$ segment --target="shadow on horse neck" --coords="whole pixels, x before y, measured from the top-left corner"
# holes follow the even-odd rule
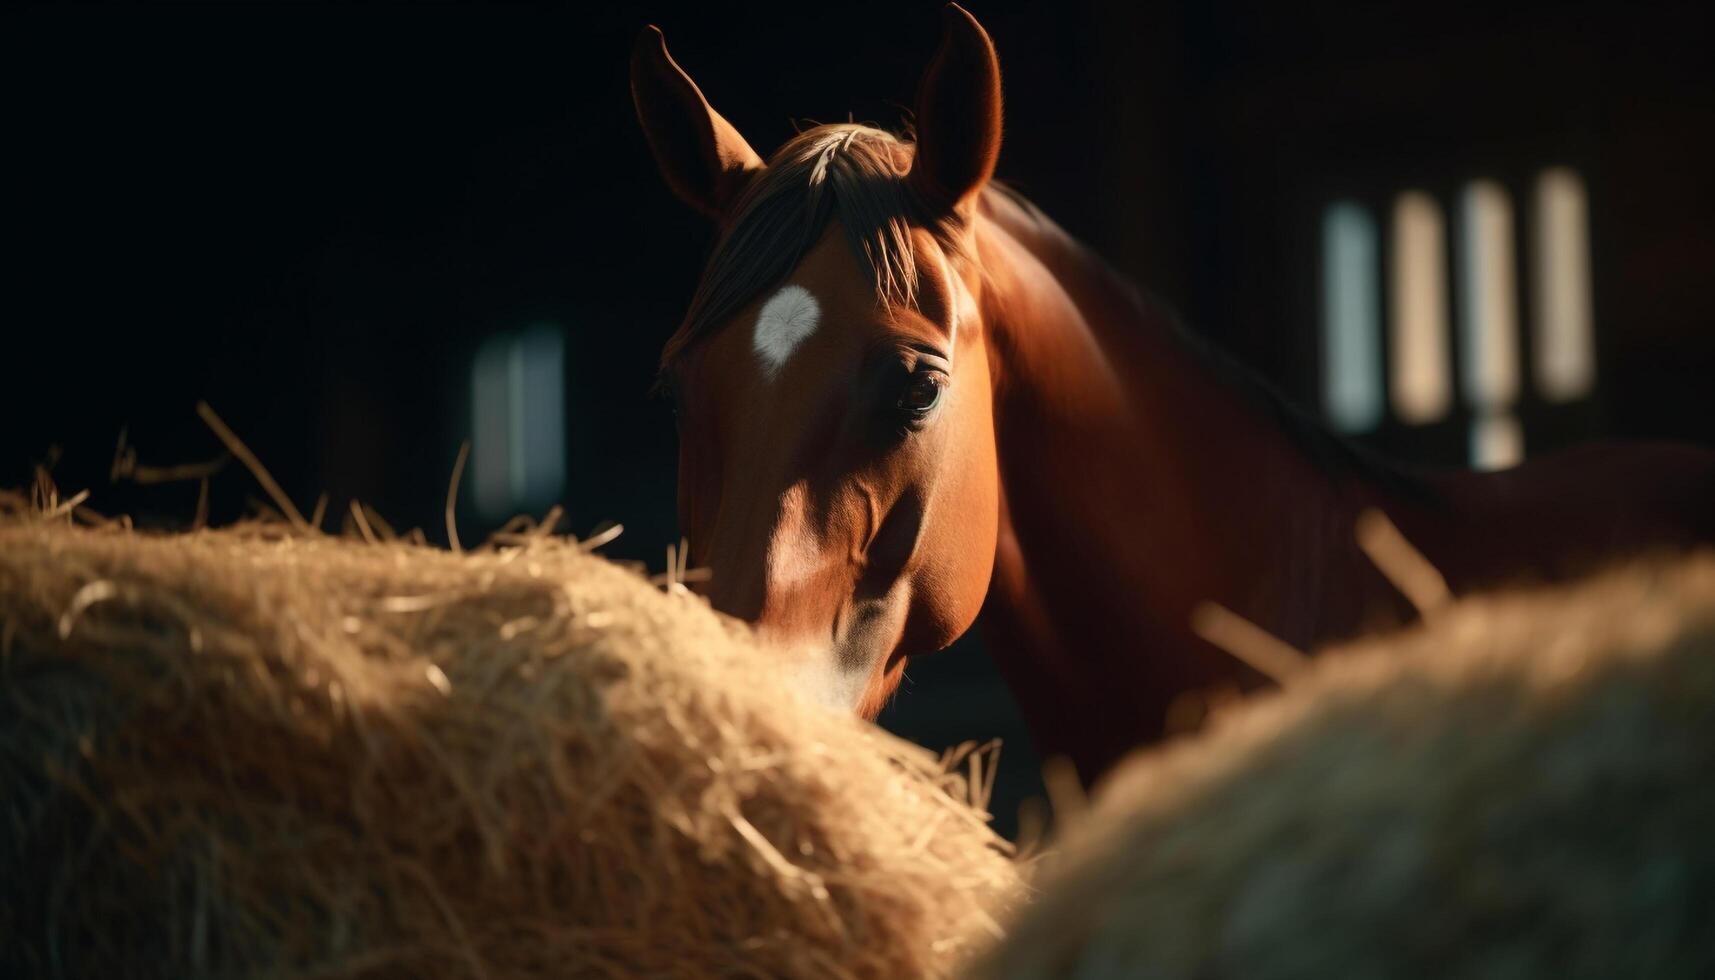
[[[1646,444],[1591,446],[1497,473],[1414,470],[1380,460],[1331,433],[1244,369],[1187,334],[1168,312],[1016,194],[993,186],[984,196],[975,239],[984,274],[1002,508],[993,579],[984,610],[985,636],[1045,754],[1067,754],[1088,780],[1134,746],[1161,736],[1176,698],[1259,686],[1265,678],[1191,633],[1190,614],[1202,601],[1217,601],[1301,650],[1410,621],[1414,610],[1359,550],[1354,532],[1358,513],[1382,509],[1445,576],[1454,593],[1514,583],[1563,579],[1627,554],[1715,540],[1715,456],[1691,447]]]

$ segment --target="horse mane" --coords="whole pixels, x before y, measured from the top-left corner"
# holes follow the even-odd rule
[[[917,256],[910,232],[913,227],[926,228],[949,255],[961,255],[966,221],[959,213],[930,214],[906,182],[915,148],[912,142],[877,128],[856,124],[829,124],[802,132],[784,144],[738,198],[709,258],[683,324],[665,345],[660,363],[663,369],[761,293],[786,279],[823,234],[830,220],[839,220],[851,250],[872,276],[878,301],[886,308],[917,307]]]
[[[1397,495],[1424,502],[1436,499],[1431,486],[1419,479],[1416,472],[1329,428],[1322,420],[1249,365],[1214,344],[1205,335],[1188,327],[1171,308],[1158,302],[1156,308],[1168,323],[1170,336],[1197,359],[1216,381],[1235,393],[1273,423],[1280,432],[1324,472],[1354,474]]]
[[[1189,326],[1173,305],[1119,269],[1104,256],[1064,232],[1055,221],[1011,185],[991,180],[987,192],[997,194],[1013,204],[1028,221],[1047,227],[1077,243],[1081,259],[1094,265],[1132,308],[1142,329],[1159,329],[1198,363],[1214,380],[1271,422],[1280,432],[1323,471],[1354,474],[1399,495],[1421,500],[1432,499],[1433,493],[1413,469],[1386,458],[1329,428],[1321,419],[1285,393],[1262,374],[1210,340],[1206,334]]]

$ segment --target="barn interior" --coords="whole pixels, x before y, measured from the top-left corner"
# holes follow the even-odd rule
[[[223,449],[194,406],[211,404],[304,509],[326,493],[336,514],[353,498],[437,541],[453,460],[472,439],[471,469],[457,515],[463,537],[474,541],[516,512],[563,506],[571,533],[624,524],[606,553],[660,567],[675,541],[675,428],[668,405],[651,394],[660,346],[682,316],[713,231],[665,190],[632,115],[626,57],[638,29],[655,22],[713,103],[761,151],[780,144],[801,122],[853,119],[899,128],[939,34],[938,5],[840,2],[813,4],[29,6],[7,13],[10,267],[0,411],[0,486],[23,486],[42,465],[64,489],[91,488],[93,506],[156,527],[184,526],[198,507],[199,481],[138,482],[135,468],[219,461]],[[1707,9],[1695,4],[1157,2],[1032,4],[1000,0],[971,7],[996,40],[1005,74],[1007,129],[998,175],[1180,312],[1185,323],[1351,438],[1391,455],[1431,464],[1496,466],[1594,437],[1670,438],[1715,446],[1715,69]],[[1005,744],[993,807],[1004,832],[1040,788],[1040,762],[976,634],[915,666],[881,723],[932,748],[997,737]],[[208,483],[213,522],[241,517],[263,496],[243,468],[228,461]]]

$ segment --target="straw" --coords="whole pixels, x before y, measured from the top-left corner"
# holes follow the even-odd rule
[[[944,977],[996,935],[995,921],[1019,898],[1017,870],[971,798],[986,799],[994,773],[974,750],[958,756],[970,774],[946,771],[934,755],[851,717],[794,700],[783,680],[790,664],[697,598],[663,590],[573,541],[542,532],[456,554],[392,540],[370,507],[349,503],[352,538],[298,533],[303,521],[231,433],[222,436],[288,518],[168,537],[49,520],[19,493],[0,498],[0,819],[0,974],[33,976],[524,977],[599,976]],[[43,488],[55,514],[75,503]],[[672,582],[690,577],[678,550]]]

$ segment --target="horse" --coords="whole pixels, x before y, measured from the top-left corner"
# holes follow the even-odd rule
[[[1255,688],[1268,678],[1200,637],[1189,620],[1203,602],[1216,602],[1301,650],[1413,619],[1414,609],[1358,548],[1352,528],[1363,511],[1381,509],[1459,592],[1522,579],[1559,580],[1619,554],[1715,541],[1715,453],[1671,444],[1589,445],[1496,473],[1418,470],[1380,460],[1340,439],[1250,374],[1193,339],[1171,313],[993,175],[1002,141],[1000,64],[988,33],[967,11],[948,4],[942,41],[919,86],[913,140],[860,124],[819,125],[795,135],[764,162],[673,59],[658,28],[644,28],[631,55],[631,85],[640,125],[669,189],[717,224],[716,240],[684,319],[663,348],[659,375],[679,420],[678,516],[713,607],[749,622],[763,637],[815,653],[799,681],[818,698],[873,718],[898,686],[908,661],[944,648],[977,622],[1043,754],[1067,757],[1087,781],[1132,749],[1162,737],[1174,701],[1189,692]]]

